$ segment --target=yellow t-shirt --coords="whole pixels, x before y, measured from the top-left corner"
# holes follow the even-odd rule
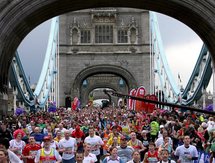
[[[110,137],[108,140],[107,145],[108,147],[112,146],[113,142],[113,134],[111,132]],[[119,145],[120,141],[120,136],[118,136],[117,138],[117,142]]]

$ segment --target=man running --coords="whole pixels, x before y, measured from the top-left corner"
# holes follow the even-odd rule
[[[57,150],[53,148],[50,147],[51,141],[50,137],[46,136],[45,136],[43,140],[44,140],[44,148],[43,148],[38,151],[34,161],[36,162],[34,163],[44,163],[49,162],[56,163],[60,163],[62,159]]]
[[[184,142],[184,144],[176,148],[175,155],[177,158],[177,163],[194,163],[194,160],[198,160],[198,152],[195,146],[191,145],[190,144],[190,137],[191,136],[185,135],[183,140]]]

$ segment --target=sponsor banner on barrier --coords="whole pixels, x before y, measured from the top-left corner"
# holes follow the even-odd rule
[[[198,151],[199,158],[197,158],[199,159],[193,162],[195,163],[209,163],[210,156],[211,155],[203,151]]]

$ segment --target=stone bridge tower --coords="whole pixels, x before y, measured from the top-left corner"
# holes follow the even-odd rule
[[[127,94],[130,89],[135,88],[141,85],[145,86],[147,92],[149,92],[150,84],[150,52],[149,29],[149,11],[145,10],[122,8],[97,8],[71,12],[60,16],[59,53],[59,58],[60,66],[59,70],[60,78],[60,105],[64,106],[66,97],[74,98],[76,96],[80,98],[83,105],[87,103],[89,94],[95,89],[100,88],[108,88]]]

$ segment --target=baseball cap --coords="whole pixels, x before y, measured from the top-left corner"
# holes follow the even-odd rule
[[[164,128],[164,125],[160,125],[160,128]]]
[[[148,133],[150,131],[146,130],[142,130],[141,134],[142,133]]]
[[[121,140],[125,141],[126,140],[128,139],[124,136],[121,136],[120,139]]]
[[[208,126],[206,122],[204,122],[200,125],[204,128],[207,128]]]
[[[50,141],[51,140],[50,136],[45,136],[43,139],[43,141]]]

